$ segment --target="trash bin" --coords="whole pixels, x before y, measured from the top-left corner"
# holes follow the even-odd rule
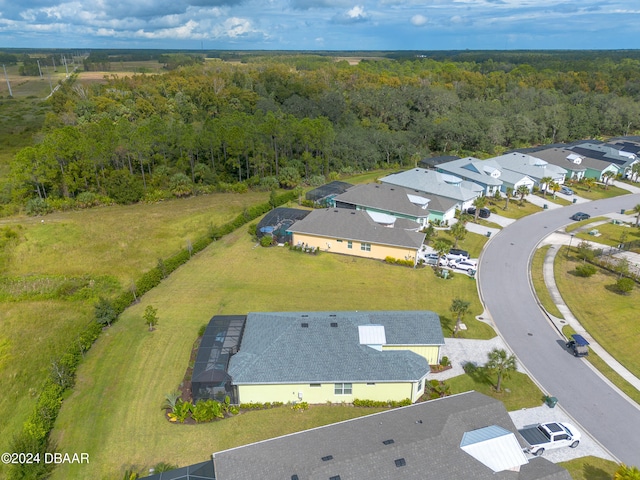
[[[624,215],[625,213],[625,209],[621,209],[620,211],[621,212],[619,213]]]
[[[544,210],[548,209],[548,204],[544,203],[546,204],[543,204],[543,209],[546,209]]]
[[[575,198],[573,198],[572,203],[575,204],[577,203],[577,199]]]
[[[557,402],[557,398],[552,396],[547,396],[545,400],[546,403],[549,408],[553,408],[556,406]]]
[[[487,231],[486,233],[486,237],[490,237],[491,235],[491,231]]]

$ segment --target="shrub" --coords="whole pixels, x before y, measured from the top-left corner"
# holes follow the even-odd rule
[[[597,272],[597,268],[593,265],[585,263],[578,265],[575,269],[576,275],[580,276],[581,277],[589,277],[593,275]]]
[[[616,290],[620,293],[627,294],[631,292],[635,286],[635,282],[631,278],[623,277],[618,279],[615,285]]]
[[[263,247],[270,247],[273,243],[273,237],[270,235],[264,235],[260,240],[260,245]]]
[[[27,215],[36,216],[48,214],[51,209],[46,200],[39,198],[34,198],[29,200],[28,200],[26,204],[25,209]]]
[[[451,364],[451,362],[447,356],[443,356],[440,361],[439,364],[442,366],[450,366]]]

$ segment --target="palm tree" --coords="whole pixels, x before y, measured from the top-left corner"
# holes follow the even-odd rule
[[[609,181],[611,181],[615,178],[616,174],[615,173],[610,171],[607,171],[602,174],[602,178],[604,182],[605,188],[606,191],[608,189]]]
[[[640,223],[640,204],[638,204],[634,206],[633,211],[636,215],[636,221],[635,226],[638,227]]]
[[[477,222],[480,209],[485,207],[487,200],[485,196],[478,196],[473,202],[473,204],[475,208],[475,212],[474,221]]]
[[[559,191],[561,187],[560,186],[557,182],[553,181],[548,184],[548,189],[550,189],[553,193],[555,199],[555,194]]]
[[[506,350],[494,348],[491,352],[488,353],[488,361],[485,365],[485,367],[489,372],[497,374],[496,392],[501,392],[501,383],[503,378],[508,378],[512,372],[516,371],[517,365],[516,356],[507,354]]]
[[[614,480],[640,480],[640,470],[636,467],[631,467],[624,464],[621,464],[619,468],[616,471],[614,475]]]
[[[457,248],[458,242],[459,240],[463,240],[467,234],[467,230],[462,222],[459,221],[450,227],[450,232],[454,239],[454,244],[453,248]]]
[[[470,306],[470,302],[466,301],[459,298],[455,298],[452,302],[450,309],[451,313],[457,314],[457,318],[454,330],[452,336],[455,337],[460,329],[461,325],[461,321],[464,316],[468,311]]]
[[[523,202],[525,196],[529,194],[530,192],[529,188],[525,185],[521,185],[517,188],[516,192],[519,196],[520,194],[520,201],[522,204],[522,200]]]
[[[542,190],[543,196],[546,197],[546,194],[550,184],[553,180],[553,178],[549,176],[547,176],[540,179],[540,187]],[[544,184],[544,189],[542,188],[543,186]]]
[[[509,187],[507,187],[506,190],[506,197],[504,210],[507,210],[508,208],[510,198],[513,194],[514,192],[513,188]]]

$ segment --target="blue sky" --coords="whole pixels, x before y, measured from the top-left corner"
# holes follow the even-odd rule
[[[276,50],[451,50],[560,49],[640,49],[640,0],[422,0],[57,0],[0,0],[0,48],[142,48]]]

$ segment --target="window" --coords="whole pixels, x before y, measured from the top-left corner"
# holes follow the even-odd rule
[[[367,385],[368,386],[375,386],[376,384],[372,382],[368,382]]]
[[[347,241],[347,247],[348,249],[352,249],[352,241]]]
[[[344,241],[341,239],[336,239],[337,244],[338,243],[342,243]]]
[[[423,386],[422,385],[422,380],[420,380],[418,384],[417,389],[418,392],[422,391]]]
[[[361,243],[361,250],[364,251],[371,251],[371,244],[369,243]]]
[[[352,393],[352,384],[350,383],[337,383],[336,382],[334,391],[335,395],[351,395]]]
[[[320,388],[321,386],[321,384],[319,383],[311,383],[310,386],[312,388]]]

